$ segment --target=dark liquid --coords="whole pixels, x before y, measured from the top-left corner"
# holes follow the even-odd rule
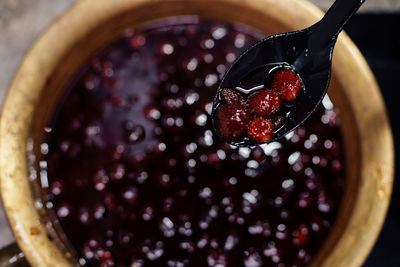
[[[132,35],[123,37],[103,50],[84,66],[77,76],[53,121],[52,130],[48,135],[49,150],[47,154],[49,187],[48,196],[61,225],[77,253],[89,266],[200,266],[306,266],[318,251],[330,230],[336,216],[344,185],[343,155],[335,111],[321,108],[289,138],[251,150],[247,148],[231,148],[213,134],[210,115],[213,97],[222,76],[235,57],[260,37],[248,30],[231,25],[200,20],[200,22],[138,30]]]

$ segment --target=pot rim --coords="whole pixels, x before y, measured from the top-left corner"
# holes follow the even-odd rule
[[[36,208],[29,181],[26,154],[30,127],[39,98],[48,78],[61,59],[75,43],[84,37],[100,23],[124,11],[147,3],[156,4],[162,2],[182,2],[183,0],[81,0],[49,27],[34,44],[23,60],[9,88],[0,119],[0,189],[5,210],[16,239],[32,266],[70,266],[68,259],[48,238],[45,227],[40,221],[40,215]],[[334,56],[333,73],[344,88],[350,84],[355,89],[344,92],[353,104],[357,101],[361,103],[352,106],[353,112],[357,115],[356,126],[360,144],[361,163],[360,186],[350,218],[334,248],[319,266],[359,266],[366,258],[377,238],[384,221],[390,199],[393,181],[394,153],[392,135],[383,100],[373,74],[359,51],[346,34],[342,33],[338,39]],[[274,17],[288,27],[304,28],[314,23],[324,14],[307,0],[213,0],[217,2],[248,7],[261,12],[267,16]],[[200,0],[184,0],[184,3],[203,4],[208,1]],[[367,204],[369,212],[364,211]],[[377,134],[371,137],[371,131]]]

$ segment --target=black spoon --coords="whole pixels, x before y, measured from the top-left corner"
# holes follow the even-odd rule
[[[280,113],[284,118],[283,122],[275,131],[271,141],[281,138],[304,122],[316,108],[326,94],[330,82],[332,53],[338,36],[347,22],[356,12],[365,0],[336,0],[321,20],[309,28],[293,32],[279,34],[265,38],[251,47],[238,58],[224,76],[214,99],[212,112],[213,124],[217,134],[224,139],[220,133],[216,113],[223,101],[221,95],[222,88],[230,88],[248,96],[259,90],[265,89],[268,82],[267,76],[278,68],[284,67],[292,69],[301,77],[304,87],[293,103],[283,103]],[[229,144],[237,146],[253,146],[259,144],[244,134],[241,138],[234,140],[226,140]]]

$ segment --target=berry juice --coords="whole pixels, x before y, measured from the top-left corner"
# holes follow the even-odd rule
[[[97,53],[83,66],[66,90],[66,96],[61,99],[46,138],[48,150],[43,156],[47,163],[48,188],[44,188],[47,199],[54,205],[52,209],[82,264],[90,266],[281,266],[305,266],[310,263],[327,236],[335,220],[345,184],[343,152],[337,115],[331,105],[321,108],[304,124],[284,139],[252,149],[231,147],[214,135],[210,117],[213,98],[223,74],[238,55],[261,37],[256,31],[242,26],[194,18],[188,22],[177,19],[173,25],[142,27],[126,34]]]

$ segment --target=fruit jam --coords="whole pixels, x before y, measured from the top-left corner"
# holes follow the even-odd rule
[[[280,266],[307,266],[323,243],[334,222],[341,199],[345,182],[343,153],[337,115],[328,100],[307,122],[284,139],[252,149],[230,147],[213,133],[210,115],[214,95],[223,74],[238,55],[262,36],[244,26],[193,19],[180,22],[178,18],[173,25],[145,27],[128,32],[92,57],[76,75],[52,120],[46,139],[43,156],[47,163],[48,186],[42,185],[58,221],[75,250],[81,264],[92,266]]]

